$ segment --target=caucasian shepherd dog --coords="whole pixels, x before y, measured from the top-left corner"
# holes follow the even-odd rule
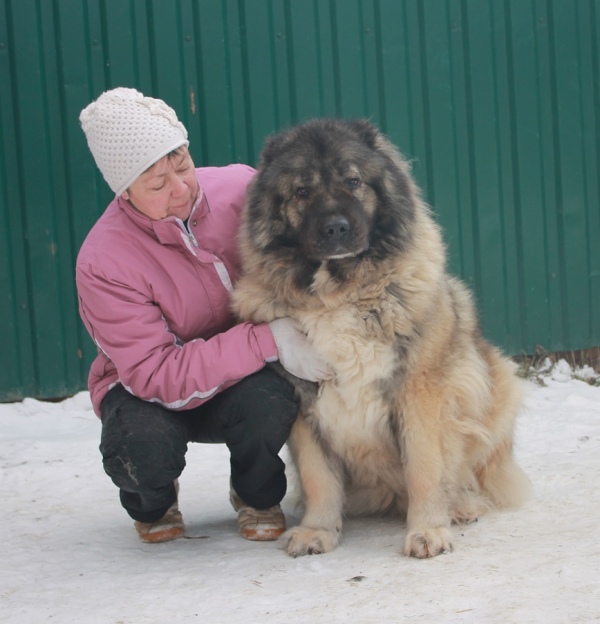
[[[404,554],[425,559],[453,549],[451,523],[473,522],[488,508],[516,507],[525,497],[529,482],[513,460],[513,432],[522,397],[513,364],[481,336],[471,296],[463,283],[446,272],[446,254],[440,231],[423,201],[405,159],[381,133],[367,121],[315,120],[275,135],[266,141],[258,172],[251,185],[240,236],[243,272],[234,292],[234,309],[241,319],[264,323],[286,315],[298,321],[318,354],[329,364],[335,376],[318,386],[295,380],[303,405],[288,442],[300,480],[306,511],[300,524],[283,534],[285,548],[291,556],[329,552],[340,542],[343,516],[400,512],[407,520]]]

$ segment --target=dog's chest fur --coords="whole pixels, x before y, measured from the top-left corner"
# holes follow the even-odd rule
[[[396,323],[394,308],[380,301],[376,308],[353,303],[330,310],[300,314],[298,318],[317,352],[332,367],[334,378],[321,384],[320,390],[312,410],[313,422],[324,442],[338,457],[363,466],[399,460],[395,436],[392,429],[399,424],[390,422],[395,418],[393,400],[396,393],[388,390],[401,383],[398,377],[400,354],[397,350],[394,329]]]

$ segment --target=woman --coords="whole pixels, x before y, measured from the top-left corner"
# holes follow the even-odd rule
[[[115,196],[82,245],[77,261],[76,276],[81,318],[99,350],[88,377],[93,406],[102,423],[101,450],[105,470],[119,488],[121,504],[132,518],[140,538],[147,543],[179,538],[185,530],[177,502],[178,478],[184,467],[188,442],[226,442],[231,456],[231,501],[237,513],[242,537],[254,540],[276,539],[285,529],[285,519],[279,504],[286,491],[285,467],[278,455],[299,410],[292,387],[264,365],[277,359],[291,373],[314,382],[329,376],[326,366],[313,354],[305,338],[290,319],[280,319],[268,325],[236,324],[229,309],[229,294],[238,271],[236,237],[245,190],[255,171],[244,165],[195,169],[188,147],[187,131],[164,101],[146,97],[134,89],[118,88],[105,92],[81,112],[80,121],[95,161]]]

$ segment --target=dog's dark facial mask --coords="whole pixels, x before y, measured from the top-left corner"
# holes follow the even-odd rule
[[[369,233],[373,208],[373,201],[369,201],[372,191],[363,184],[358,167],[354,165],[343,167],[344,171],[329,169],[327,163],[316,163],[322,166],[313,168],[310,177],[311,183],[294,184],[293,196],[287,207],[291,215],[297,215],[297,224],[291,223],[295,230],[295,235],[302,253],[309,259],[321,261],[342,259],[356,256],[366,251],[369,245]]]

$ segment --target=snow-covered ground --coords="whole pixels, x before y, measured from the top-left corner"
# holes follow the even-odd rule
[[[543,374],[543,386],[528,381],[529,397],[517,431],[517,457],[533,483],[533,499],[520,511],[488,514],[475,524],[456,529],[456,551],[424,562],[399,555],[405,529],[395,520],[368,519],[347,521],[342,546],[331,554],[291,559],[273,543],[250,543],[237,536],[236,518],[228,502],[228,457],[223,446],[191,445],[181,483],[180,506],[187,524],[187,538],[155,546],[139,543],[131,521],[119,506],[116,489],[103,472],[98,449],[100,425],[92,411],[87,392],[56,404],[32,400],[0,405],[0,490],[2,537],[0,545],[0,623],[102,624],[189,623],[225,624],[271,622],[275,624],[319,623],[446,622],[568,624],[600,621],[600,388],[575,379],[565,361]],[[283,504],[291,524],[295,512],[288,498]]]

